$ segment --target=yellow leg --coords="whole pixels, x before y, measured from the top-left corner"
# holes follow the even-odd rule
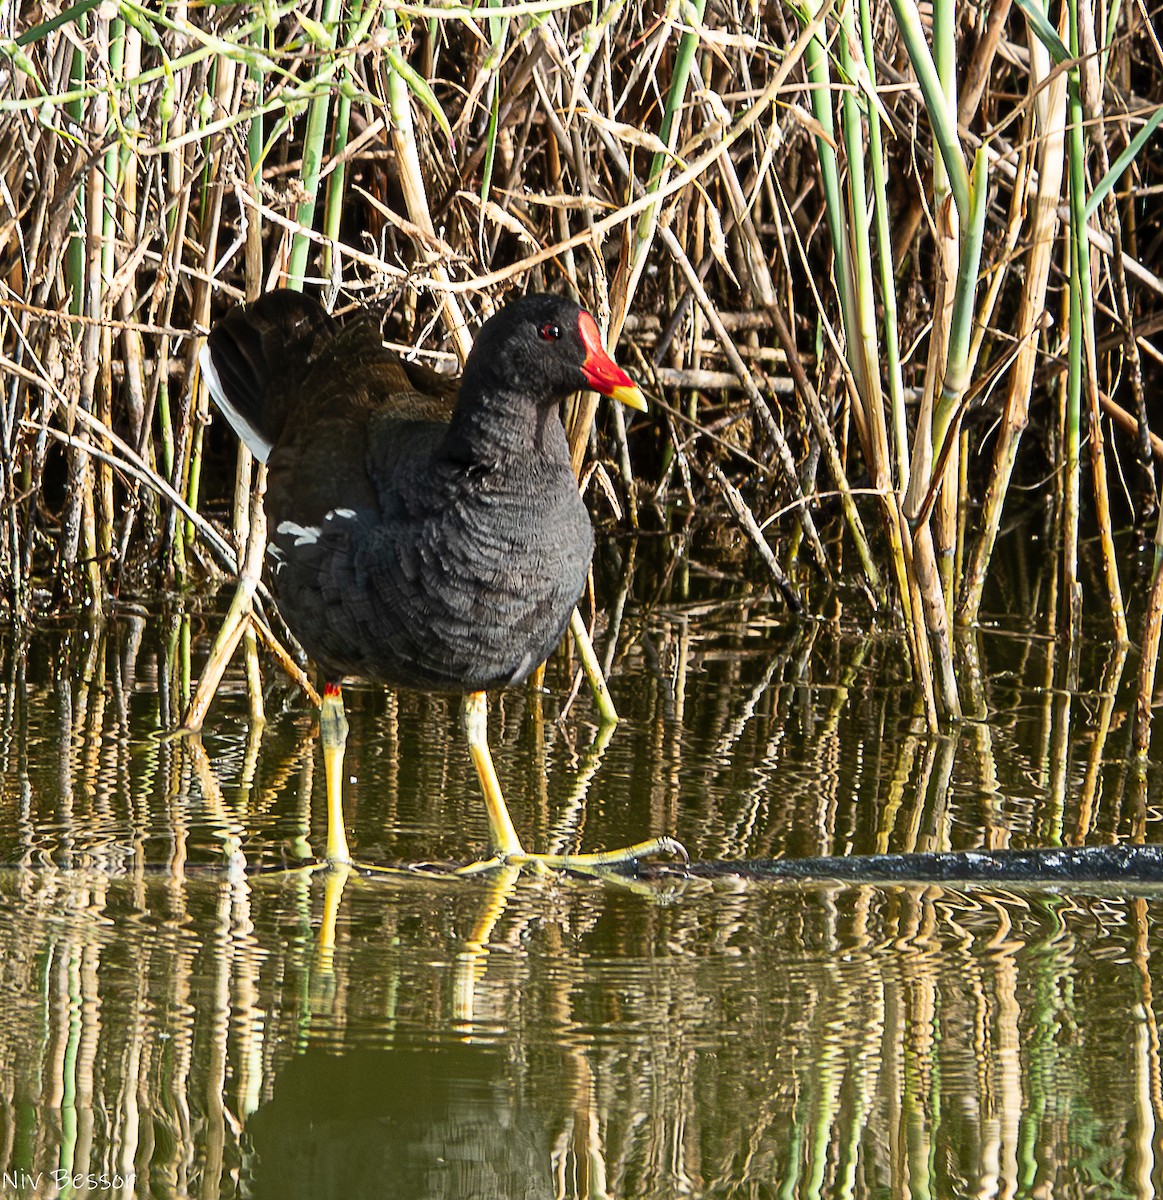
[[[502,858],[525,854],[507,809],[493,765],[487,739],[487,697],[483,691],[466,694],[462,707],[462,723],[471,756],[483,791],[490,829],[490,840],[493,851]]]
[[[474,692],[465,696],[462,707],[462,723],[484,796],[490,829],[490,839],[494,857],[459,869],[457,874],[471,874],[504,865],[592,872],[634,861],[639,858],[658,853],[676,855],[685,861],[688,857],[684,847],[674,838],[661,837],[618,849],[593,853],[560,855],[528,853],[523,848],[506,806],[493,765],[487,742],[487,699],[484,692]]]
[[[345,715],[340,685],[328,682],[325,686],[320,715],[320,731],[324,758],[328,816],[327,838],[325,856],[328,863],[350,864],[351,859],[346,836],[342,805],[343,761],[348,725]]]

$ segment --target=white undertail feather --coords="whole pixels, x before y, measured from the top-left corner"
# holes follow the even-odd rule
[[[321,526],[305,526],[288,520],[280,523],[276,530],[276,534],[284,536],[290,536],[294,538],[293,547],[299,547],[316,543],[321,533]]]
[[[247,446],[259,462],[266,463],[272,447],[230,402],[220,381],[208,344],[203,344],[199,354],[199,361],[202,373],[214,403],[226,418],[237,435]]]

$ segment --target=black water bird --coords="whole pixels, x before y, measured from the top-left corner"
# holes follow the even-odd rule
[[[340,327],[313,298],[281,289],[231,311],[213,327],[200,359],[213,401],[269,473],[266,495],[272,591],[286,623],[319,668],[324,682],[321,721],[329,809],[328,861],[350,861],[341,806],[342,757],[347,732],[340,683],[348,675],[402,687],[464,694],[463,725],[485,798],[495,859],[586,866],[676,846],[668,838],[605,854],[557,857],[526,855],[504,802],[488,749],[486,691],[522,683],[561,641],[585,583],[594,546],[589,516],[578,491],[559,409],[562,399],[585,387],[644,411],[643,394],[606,353],[594,318],[570,299],[537,293],[509,302],[481,327],[458,384],[385,349],[373,320],[363,316]]]

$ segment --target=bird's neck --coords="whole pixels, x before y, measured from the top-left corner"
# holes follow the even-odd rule
[[[445,447],[450,457],[463,461],[488,464],[525,460],[568,462],[570,458],[565,434],[556,407],[537,403],[520,395],[492,389],[487,393],[474,396],[471,403],[459,402],[454,411],[445,440]]]

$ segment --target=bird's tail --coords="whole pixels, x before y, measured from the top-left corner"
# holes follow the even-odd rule
[[[338,328],[317,300],[297,292],[275,289],[247,305],[235,308],[213,327],[200,354],[200,365],[214,402],[258,460],[265,462],[287,419],[287,401],[310,368],[319,351],[334,339]]]

